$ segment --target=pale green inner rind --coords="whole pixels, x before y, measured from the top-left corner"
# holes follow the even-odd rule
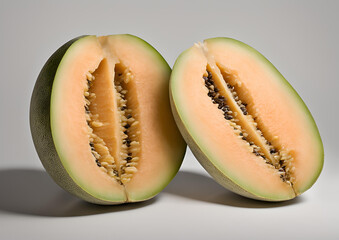
[[[199,140],[199,130],[187,122],[189,118],[186,114],[184,107],[179,103],[185,101],[184,99],[180,99],[179,88],[180,90],[180,77],[185,69],[184,66],[189,59],[190,49],[188,49],[179,56],[173,68],[171,78],[170,85],[171,93],[173,97],[173,106],[177,111],[178,117],[177,122],[179,122],[183,125],[180,129],[183,135],[184,135],[183,127],[187,132],[187,133],[194,143],[189,145],[192,150],[192,145],[196,145],[207,159],[212,163],[213,167],[207,166],[203,166],[210,172],[213,177],[218,178],[217,181],[223,185],[228,185],[223,183],[219,180],[224,177],[215,177],[222,174],[232,182],[231,190],[245,196],[249,196],[237,188],[243,189],[251,195],[253,195],[248,197],[251,197],[264,200],[276,201],[287,200],[294,197],[281,195],[267,195],[260,193],[259,189],[249,187],[247,182],[238,178],[224,166],[214,159],[217,157],[203,144]],[[300,109],[304,111],[308,117],[310,127],[318,141],[319,153],[320,153],[318,170],[310,180],[304,184],[304,188],[298,190],[299,194],[311,187],[318,177],[321,171],[323,163],[323,147],[319,132],[313,118],[305,104],[296,92],[280,73],[265,57],[249,46],[236,40],[228,38],[215,38],[206,40],[207,42],[220,41],[226,42],[230,44],[234,44],[239,45],[239,47],[254,54],[257,59],[270,71],[276,75],[276,80],[289,90],[296,101],[300,105]],[[204,161],[200,161],[203,165],[204,165]],[[187,142],[187,135],[185,139]],[[216,175],[213,176],[214,172]]]
[[[175,168],[173,168],[167,176],[154,188],[149,188],[148,190],[144,191],[140,191],[136,193],[130,192],[128,192],[128,198],[130,202],[135,202],[147,200],[152,198],[162,191],[168,184],[176,175],[180,168],[182,161],[180,161],[180,164],[176,165]],[[180,148],[176,151],[180,151],[183,153],[181,157],[181,159],[183,159],[185,154],[186,148],[185,146],[184,150],[183,152]]]
[[[163,57],[154,47],[144,40],[136,36],[129,34],[122,34],[120,35],[111,35],[114,37],[118,37],[125,38],[126,40],[141,46],[151,54],[154,58],[156,63],[157,63],[158,67],[163,69],[169,76],[171,72],[171,68]]]

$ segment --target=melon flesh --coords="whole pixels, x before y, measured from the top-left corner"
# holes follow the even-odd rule
[[[270,62],[254,49],[236,40],[227,38],[215,38],[206,40],[203,44],[198,44],[187,50],[177,59],[171,76],[170,87],[172,108],[178,125],[186,141],[197,158],[206,169],[219,183],[235,192],[248,197],[262,200],[279,201],[291,199],[310,188],[319,176],[323,163],[323,147],[318,130],[310,113],[300,97]],[[224,115],[220,105],[212,102],[206,80],[207,71],[211,72],[214,83],[218,85],[218,94],[223,95],[231,111],[231,115]],[[229,87],[235,90],[235,96],[243,102],[236,103]],[[241,131],[236,130],[230,123],[241,125]],[[257,154],[253,151],[254,147],[259,150]],[[225,120],[228,116],[232,120]]]
[[[64,47],[63,52],[59,49],[44,66],[57,65],[56,75],[48,76],[47,69],[43,69],[39,77],[32,97],[31,108],[31,126],[33,139],[41,160],[47,170],[56,181],[60,185],[72,193],[88,201],[103,204],[111,204],[140,201],[151,198],[163,189],[175,175],[179,168],[185,151],[185,144],[175,124],[171,114],[168,93],[168,82],[170,70],[167,64],[155,49],[139,38],[129,35],[114,35],[102,37],[90,36],[82,37],[73,41],[70,46]],[[53,78],[50,93],[50,113],[46,112],[38,113],[39,103],[44,99],[38,94],[47,78]],[[56,153],[53,158],[45,155],[46,146],[38,140],[43,131],[51,133],[51,141]],[[46,118],[46,114],[50,116],[50,125],[45,126],[39,118]],[[130,81],[126,84],[121,79],[128,76]],[[132,114],[128,115],[127,110],[120,110],[124,106]],[[132,126],[127,129],[126,125],[127,121]],[[56,59],[57,54],[61,59],[59,63]],[[131,140],[127,145],[126,141],[127,136]],[[123,90],[125,99],[120,98]],[[120,85],[127,89],[122,89],[116,85]]]

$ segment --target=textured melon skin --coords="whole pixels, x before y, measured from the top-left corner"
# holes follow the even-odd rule
[[[72,44],[86,36],[80,36],[69,41],[59,48],[46,62],[39,75],[35,84],[30,103],[30,125],[33,141],[39,157],[44,167],[48,173],[58,185],[70,193],[88,202],[103,205],[108,205],[119,204],[129,202],[138,202],[147,200],[152,198],[160,192],[174,177],[180,168],[181,162],[176,167],[167,182],[164,182],[159,188],[155,189],[150,193],[141,196],[137,199],[121,201],[108,201],[92,195],[83,189],[72,179],[71,174],[66,169],[62,163],[56,149],[55,145],[56,143],[53,138],[51,128],[51,97],[54,79],[60,63],[63,57]],[[170,75],[171,70],[167,63],[155,49],[145,41],[132,35],[127,35],[133,38],[151,52],[155,52],[158,59],[159,64],[168,68],[168,72]],[[185,156],[186,143],[180,150],[182,153],[181,159]]]
[[[174,83],[177,79],[177,74],[179,67],[182,63],[181,63],[189,52],[189,48],[178,57],[173,67],[170,82],[170,101],[173,115],[177,125],[182,135],[195,157],[208,173],[212,176],[214,180],[227,189],[233,192],[246,197],[258,200],[276,202],[293,199],[294,198],[279,198],[272,196],[268,196],[264,197],[259,195],[254,191],[241,187],[236,181],[231,179],[225,175],[223,171],[218,168],[213,162],[204,152],[198,144],[200,139],[195,139],[190,133],[186,125],[190,123],[181,116],[179,110],[180,102],[176,99],[173,96],[177,90]],[[314,132],[317,137],[318,143],[321,150],[321,154],[319,157],[319,162],[320,162],[318,170],[313,176],[308,185],[305,189],[301,189],[298,194],[299,195],[309,189],[317,180],[323,168],[324,156],[323,144],[316,124],[309,110],[304,102],[295,90],[274,66],[272,63],[261,54],[253,48],[244,43],[234,39],[221,37],[213,38],[205,40],[205,42],[222,41],[231,41],[235,44],[237,44],[256,55],[262,61],[270,67],[293,94],[297,103],[303,105],[304,114],[307,115],[313,126],[310,130]]]
[[[31,132],[34,144],[42,164],[49,174],[57,184],[69,192],[89,202],[100,204],[113,204],[111,203],[94,197],[86,192],[77,185],[69,175],[61,162],[55,147],[51,131],[50,118],[50,109],[51,95],[54,77],[60,62],[67,50],[74,42],[83,37],[82,35],[81,37],[75,38],[66,43],[57,50],[48,60],[41,71],[37,79],[32,95],[30,106],[30,124]]]
[[[70,46],[79,39],[83,37],[82,35],[81,37],[75,38],[66,43],[57,50],[48,60],[41,71],[37,79],[32,95],[30,106],[30,124],[31,132],[34,144],[40,159],[44,167],[48,173],[58,185],[73,194],[89,202],[100,204],[111,204],[113,203],[96,198],[89,194],[78,186],[69,175],[61,162],[55,147],[51,131],[50,118],[50,105],[52,88],[55,74],[62,58]]]

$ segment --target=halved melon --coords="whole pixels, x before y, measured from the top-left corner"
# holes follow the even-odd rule
[[[170,82],[170,93],[172,107],[178,127],[195,156],[216,181],[225,187],[241,195],[255,199],[271,201],[279,201],[291,199],[302,193],[311,187],[320,174],[323,164],[323,145],[316,125],[308,109],[296,92],[272,64],[256,50],[241,42],[228,38],[214,38],[195,45],[181,54],[174,65]]]
[[[186,145],[176,126],[170,110],[168,83],[171,70],[166,62],[157,51],[144,41],[132,35],[113,35],[104,37],[84,36],[72,40],[64,45],[54,53],[44,66],[38,78],[32,95],[30,113],[30,122],[32,135],[36,149],[45,168],[55,181],[66,190],[87,201],[100,204],[112,204],[141,201],[151,198],[162,190],[176,174],[181,164],[185,151]]]

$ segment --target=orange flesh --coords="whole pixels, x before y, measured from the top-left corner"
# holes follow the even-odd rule
[[[317,137],[309,129],[313,127],[301,109],[301,106],[295,104],[293,97],[285,86],[281,86],[280,82],[276,81],[273,73],[253,55],[235,44],[226,44],[222,41],[208,42],[204,45],[219,67],[223,66],[237,75],[241,84],[239,97],[248,104],[248,110],[255,113],[257,122],[265,136],[276,146],[289,151],[293,158],[294,174],[295,180],[292,187],[281,180],[277,170],[268,166],[263,159],[256,156],[249,151],[245,142],[235,135],[233,128],[228,125],[222,113],[207,95],[208,91],[204,84],[202,77],[206,72],[208,61],[200,46],[195,46],[187,51],[181,62],[181,67],[176,78],[180,86],[175,93],[178,101],[184,104],[181,110],[177,107],[186,127],[198,144],[202,151],[213,159],[215,166],[227,174],[229,178],[233,180],[245,189],[250,191],[254,189],[260,197],[273,196],[277,199],[284,199],[293,198],[298,192],[303,192],[319,168],[319,157],[321,153],[321,149],[317,147]]]
[[[141,148],[140,157],[141,160],[138,166],[138,172],[135,173],[131,181],[125,185],[126,190],[129,194],[129,198],[134,198],[138,195],[141,195],[151,190],[151,186],[145,186],[145,183],[157,181],[161,182],[167,177],[161,169],[165,169],[173,173],[175,165],[171,164],[173,153],[176,154],[172,149],[178,149],[183,142],[174,140],[179,139],[177,134],[181,134],[176,129],[175,125],[169,124],[163,127],[164,123],[173,118],[170,112],[162,112],[161,116],[153,113],[155,109],[159,109],[166,108],[169,104],[168,95],[163,91],[168,88],[168,84],[162,76],[164,70],[160,68],[150,71],[146,71],[154,60],[153,57],[139,46],[135,45],[131,46],[124,44],[124,39],[120,38],[107,39],[107,43],[114,47],[109,50],[121,60],[122,64],[129,68],[133,74],[135,87],[133,89],[138,100],[139,106],[143,106],[140,110],[139,118],[141,135],[139,140]],[[157,81],[145,81],[145,79],[161,79]],[[168,136],[168,139],[163,139],[162,136]],[[162,140],[153,141],[160,138]]]
[[[66,54],[61,63],[53,85],[51,117],[52,131],[58,153],[65,167],[76,183],[89,193],[100,198],[120,202],[141,200],[151,196],[164,186],[177,170],[180,164],[182,151],[172,152],[175,148],[182,149],[183,143],[169,111],[168,88],[168,69],[164,66],[155,66],[159,60],[156,56],[134,39],[124,36],[116,36],[100,37],[90,36],[81,39],[71,46],[72,54]],[[114,87],[114,67],[120,63],[131,71],[133,75],[133,88],[129,89],[130,93],[133,97],[129,104],[139,107],[140,147],[138,169],[129,182],[124,185],[103,171],[97,166],[89,145],[88,128],[85,117],[84,104],[84,90],[87,84],[86,74],[93,71],[94,80],[90,90],[97,95],[90,105],[91,114],[99,114],[99,121],[104,125],[97,128],[93,127],[94,132],[103,139],[111,154],[118,165],[121,163],[121,142],[119,116],[117,111],[116,94]],[[167,121],[167,125],[162,124]]]

